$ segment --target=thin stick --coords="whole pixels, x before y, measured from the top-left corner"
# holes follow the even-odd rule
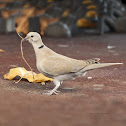
[[[23,77],[19,77],[21,78],[17,81],[14,81],[14,83],[19,83]]]
[[[35,80],[33,71],[31,67],[28,63],[24,57],[23,52],[22,43],[22,39],[21,41],[21,45],[20,43],[22,57],[25,62],[32,72],[33,78],[33,83]]]
[[[23,38],[16,30],[16,32],[21,39],[23,39]]]
[[[30,65],[28,63],[25,58],[24,58],[22,45],[23,41],[22,41],[24,39],[16,30],[16,32],[18,35],[22,40],[21,41],[21,44],[20,45],[22,57],[24,61],[30,69],[32,72],[33,78],[33,82],[35,82],[34,74],[32,69]],[[18,83],[22,78],[17,82]]]

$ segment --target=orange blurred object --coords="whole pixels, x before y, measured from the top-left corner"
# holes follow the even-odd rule
[[[69,15],[70,11],[69,9],[68,9],[64,11],[62,15],[63,17],[67,17]]]
[[[90,0],[85,0],[81,3],[84,4],[91,4],[93,2]]]
[[[97,12],[95,11],[91,10],[87,12],[86,15],[87,18],[92,18],[96,16],[97,16]]]
[[[28,18],[24,16],[22,16],[17,18],[16,17],[15,22],[17,26],[16,29],[18,33],[22,33],[26,34],[30,31],[27,30],[29,30],[28,25],[29,27]]]
[[[6,3],[1,3],[0,6],[0,8],[4,8],[6,5]]]
[[[82,18],[78,20],[76,24],[78,27],[83,28],[92,28],[96,27],[96,23],[94,23],[90,21],[89,21],[86,19]]]
[[[26,3],[26,5],[25,3],[23,7],[25,8],[29,8],[30,7],[30,3]]]
[[[22,16],[31,17],[35,16],[35,9],[37,8],[33,7],[30,7],[32,8],[27,8],[22,10]]]
[[[22,16],[19,17],[15,19],[15,22],[17,26],[16,29],[18,33],[22,33],[27,34],[29,31],[29,27],[28,29],[29,25],[28,19],[31,17],[35,16],[35,8],[33,7],[31,8],[23,9],[22,12]]]
[[[35,12],[36,16],[38,15],[41,15],[45,13],[46,9],[39,9],[41,10],[36,10],[36,14]]]
[[[15,15],[20,11],[18,10],[3,10],[2,9],[1,14],[3,18],[8,18],[13,15]]]
[[[96,9],[97,8],[96,5],[91,5],[87,6],[87,9]]]

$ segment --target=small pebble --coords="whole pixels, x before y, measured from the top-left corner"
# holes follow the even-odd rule
[[[45,82],[41,82],[42,85],[45,85]]]
[[[65,48],[69,47],[69,45],[64,45],[60,44],[57,46]]]
[[[107,46],[108,49],[112,49],[117,47],[116,46]]]
[[[92,88],[95,90],[102,90],[102,88]]]
[[[103,87],[105,85],[103,84],[96,84],[92,86],[96,87]]]
[[[62,89],[69,90],[73,90],[73,88],[66,87]]]
[[[87,77],[88,79],[92,79],[92,77]]]

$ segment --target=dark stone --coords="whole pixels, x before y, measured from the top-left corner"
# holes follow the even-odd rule
[[[57,23],[53,23],[49,25],[47,25],[49,26],[45,29],[44,34],[48,36],[59,37],[71,37],[71,31],[67,25],[60,22],[55,22]]]

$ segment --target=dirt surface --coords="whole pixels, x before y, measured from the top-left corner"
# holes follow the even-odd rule
[[[44,92],[53,88],[55,86],[51,83],[48,83],[45,85],[29,83],[26,81],[21,81],[17,84],[14,83],[14,81],[4,80],[3,75],[8,72],[11,67],[15,66],[26,67],[29,71],[29,69],[22,59],[20,52],[20,39],[16,34],[0,35],[0,49],[7,51],[3,53],[0,51],[0,126],[126,126],[126,61],[126,34],[113,34],[101,36],[85,36],[69,38],[55,38],[43,37],[43,40],[46,45],[58,53],[66,55],[73,58],[80,59],[90,59],[96,57],[101,58],[101,62],[123,62],[125,65],[120,65],[114,66],[98,69],[88,72],[86,76],[82,78],[78,78],[73,81],[65,81],[59,89],[62,93],[58,95],[47,96],[42,94]],[[35,61],[35,57],[34,52],[32,47],[29,43],[25,42],[23,45],[24,53],[25,57],[36,73],[38,72],[36,68]]]

